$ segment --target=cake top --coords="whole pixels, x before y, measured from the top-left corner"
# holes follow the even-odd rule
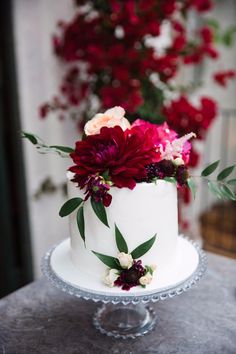
[[[121,107],[115,107],[108,110],[103,114],[99,113],[85,125],[83,139],[76,142],[75,150],[70,155],[74,164],[69,170],[74,173],[74,177],[72,181],[85,191],[85,199],[92,198],[97,202],[101,202],[104,206],[108,207],[112,200],[109,190],[114,186],[120,188],[125,188],[134,189],[137,183],[144,182],[151,183],[158,179],[165,179],[171,182],[176,182],[179,188],[188,183],[189,174],[187,167],[191,146],[191,144],[187,141],[196,135],[191,133],[179,138],[176,132],[170,129],[166,123],[158,126],[154,124],[138,119],[131,125],[125,117],[125,110]]]

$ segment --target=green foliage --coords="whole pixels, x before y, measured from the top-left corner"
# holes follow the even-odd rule
[[[219,160],[215,162],[206,167],[201,173],[201,176],[205,177],[210,175],[215,171],[219,164],[220,160]]]
[[[216,180],[211,180],[208,178],[206,178],[208,182],[208,187],[212,194],[214,194],[217,198],[225,200],[229,200],[236,201],[236,195],[232,189],[230,187],[236,185],[236,179],[234,179],[226,180],[226,179],[233,171],[236,165],[232,165],[225,168],[221,171],[218,174]],[[215,171],[219,164],[219,161],[217,161],[212,164],[203,170],[201,176],[203,177],[207,177]]]
[[[92,251],[105,265],[112,269],[122,269],[117,258],[98,253],[99,252]]]
[[[64,146],[52,145],[53,146],[49,146],[49,148],[53,148],[57,150],[62,151],[62,152],[70,154],[70,153],[74,152],[74,149],[73,149],[69,147]]]
[[[84,211],[83,207],[80,207],[77,212],[77,224],[81,237],[85,243],[85,228],[84,215]]]
[[[64,146],[54,145],[50,146],[45,144],[42,139],[40,139],[37,135],[30,133],[29,133],[22,131],[21,133],[21,137],[23,138],[27,138],[36,148],[38,152],[44,154],[51,153],[55,153],[61,156],[62,157],[69,157],[69,154],[74,151],[72,148]]]
[[[194,199],[195,199],[196,195],[196,186],[192,178],[188,178],[187,180],[187,184],[189,188],[190,189]]]
[[[96,202],[91,196],[90,201],[91,199],[91,205],[93,210],[101,222],[108,227],[110,227],[109,226],[108,222],[105,208],[102,202]]]
[[[128,247],[126,242],[123,236],[118,228],[116,224],[115,225],[115,231],[116,243],[117,247],[120,252],[128,253]]]
[[[22,131],[21,133],[21,137],[24,138],[28,139],[32,144],[36,145],[38,142],[38,137],[35,135],[31,133],[29,133]]]
[[[231,166],[230,166],[224,169],[218,174],[217,179],[218,181],[222,181],[223,180],[230,175],[233,171],[235,167],[235,165]]]
[[[160,124],[164,122],[165,121],[165,117],[163,116],[161,112],[163,105],[164,99],[164,95],[163,90],[160,89],[155,86],[151,81],[147,79],[142,82],[142,94],[144,101],[143,106],[139,107],[138,112],[141,116],[144,119],[152,122],[153,123]]]
[[[231,47],[233,44],[235,39],[236,29],[236,25],[233,25],[229,26],[224,30],[222,30],[220,25],[218,21],[216,19],[210,18],[206,20],[206,22],[208,26],[209,26],[212,28],[214,35],[214,39],[217,44],[219,44],[223,45],[227,47]]]
[[[133,259],[136,259],[141,257],[150,250],[150,249],[154,243],[156,239],[156,233],[152,238],[145,242],[140,245],[131,252]]]
[[[83,203],[83,199],[81,198],[75,197],[77,198],[73,198],[64,203],[59,212],[59,215],[62,217],[66,216],[70,214]]]

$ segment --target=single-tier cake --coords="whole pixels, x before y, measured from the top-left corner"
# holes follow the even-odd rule
[[[83,139],[76,142],[75,149],[71,151],[70,156],[75,164],[69,168],[68,179],[68,188],[69,200],[61,207],[60,216],[70,215],[70,223],[71,245],[70,253],[72,261],[79,274],[94,282],[99,280],[109,287],[118,287],[122,290],[129,290],[134,287],[144,288],[152,283],[159,274],[166,274],[175,260],[178,240],[177,203],[177,189],[189,183],[187,165],[191,146],[188,140],[195,135],[191,133],[178,139],[177,133],[170,129],[166,123],[159,126],[141,120],[137,120],[131,125],[124,116],[125,112],[122,107],[115,107],[102,114],[98,114],[85,125]]]
[[[111,188],[112,201],[111,205],[107,208],[107,216],[110,227],[105,226],[97,217],[92,209],[91,204],[87,203],[84,207],[84,212],[86,235],[86,246],[79,234],[75,211],[70,216],[71,255],[74,265],[78,268],[78,272],[86,273],[91,276],[101,277],[105,272],[106,267],[91,251],[96,251],[102,254],[113,256],[117,256],[118,251],[116,246],[115,237],[115,223],[125,238],[128,246],[132,250],[149,239],[152,235],[157,235],[156,240],[152,247],[142,258],[142,264],[156,265],[159,272],[166,271],[174,258],[175,254],[178,233],[177,214],[177,193],[175,184],[158,179],[155,183],[140,183],[132,190],[125,188],[119,188],[115,187]],[[83,197],[83,192],[71,180],[74,175],[68,171],[68,198]]]

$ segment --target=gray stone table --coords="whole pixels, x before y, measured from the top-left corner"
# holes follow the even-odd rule
[[[51,286],[49,282],[44,278],[29,285],[1,300],[0,301],[0,354],[49,354],[54,353],[73,354],[88,354],[92,353],[99,354],[127,354],[182,353],[191,354],[204,353],[208,354],[229,353],[236,354],[236,261],[214,255],[208,254],[208,270],[206,275],[195,288],[181,295],[164,301],[160,301],[154,304],[158,317],[158,321],[155,330],[144,337],[133,340],[119,340],[107,337],[95,330],[92,324],[92,316],[98,304],[72,297]]]

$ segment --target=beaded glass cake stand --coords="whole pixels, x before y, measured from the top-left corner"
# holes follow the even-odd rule
[[[54,286],[71,295],[96,302],[103,302],[102,306],[98,308],[94,316],[93,321],[94,325],[101,333],[118,338],[126,339],[129,338],[134,338],[145,335],[154,328],[156,321],[156,316],[153,308],[148,305],[149,303],[172,298],[177,295],[179,295],[196,285],[205,272],[206,268],[206,258],[205,254],[196,243],[181,235],[178,239],[178,259],[172,268],[172,273],[167,274],[163,281],[160,280],[160,284],[156,286],[155,284],[145,289],[141,289],[129,291],[123,291],[118,288],[106,288],[96,289],[96,286],[83,285],[83,280],[76,280],[78,271],[73,265],[69,256],[69,239],[66,240],[49,250],[43,258],[41,266],[43,273]]]

